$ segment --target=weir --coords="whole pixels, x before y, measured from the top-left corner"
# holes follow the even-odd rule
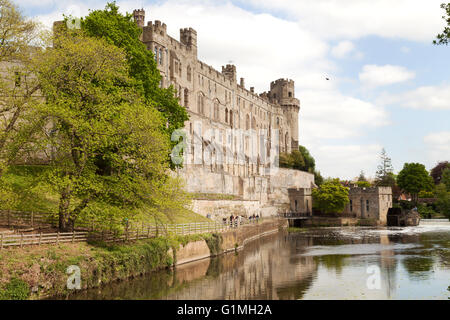
[[[450,226],[450,222],[449,219],[421,219],[419,226],[424,226],[437,225],[441,226],[446,225]]]

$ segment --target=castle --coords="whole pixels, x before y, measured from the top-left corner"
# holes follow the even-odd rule
[[[270,91],[259,94],[255,93],[254,87],[246,88],[244,78],[237,82],[236,66],[228,64],[219,72],[198,59],[197,32],[191,28],[180,29],[180,41],[168,36],[166,24],[159,21],[149,22],[145,26],[145,11],[141,9],[133,12],[134,20],[142,30],[141,39],[148,49],[152,51],[162,78],[160,86],[167,87],[171,85],[176,89],[180,104],[188,111],[190,118],[185,124],[185,131],[188,137],[184,147],[184,166],[177,173],[185,179],[188,192],[200,194],[216,194],[232,196],[233,200],[194,200],[194,210],[203,214],[211,214],[216,217],[234,212],[245,215],[255,213],[266,215],[274,215],[282,212],[303,211],[310,214],[312,205],[311,188],[315,186],[313,174],[296,170],[277,168],[276,163],[280,152],[290,152],[298,148],[298,117],[301,104],[295,96],[294,81],[287,79],[279,79],[270,83]]]

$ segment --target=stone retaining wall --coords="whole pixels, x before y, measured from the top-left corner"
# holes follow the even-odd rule
[[[222,241],[219,254],[242,249],[245,245],[248,242],[272,233],[278,232],[280,228],[287,227],[287,220],[283,220],[273,219],[275,220],[263,221],[257,224],[245,226],[232,230],[221,233]],[[181,265],[190,262],[196,261],[213,256],[205,240],[198,240],[200,241],[191,242],[182,247],[181,244],[176,253],[176,260],[175,265]]]

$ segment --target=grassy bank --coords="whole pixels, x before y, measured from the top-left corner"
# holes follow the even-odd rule
[[[131,278],[153,271],[169,267],[176,261],[176,249],[190,242],[204,239],[210,248],[214,250],[220,246],[220,236],[207,234],[203,235],[180,236],[171,238],[163,237],[140,241],[128,244],[80,243],[9,249],[0,251],[0,299],[38,299],[56,296],[64,296],[70,293],[66,286],[69,275],[65,272],[70,265],[78,266],[81,271],[81,289],[93,288],[109,282]]]
[[[22,165],[9,168],[4,177],[11,186],[16,196],[17,200],[12,207],[2,207],[1,209],[8,209],[20,211],[29,211],[48,213],[58,213],[59,199],[58,195],[54,192],[49,184],[43,182],[42,176],[48,173],[49,167],[44,165]],[[170,216],[162,214],[156,214],[151,216],[160,223],[183,223],[209,221],[210,220],[189,210],[184,210]],[[134,210],[132,216],[139,216],[151,211],[144,208]],[[75,199],[74,203],[78,202]]]

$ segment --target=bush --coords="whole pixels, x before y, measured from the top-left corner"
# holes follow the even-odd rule
[[[1,290],[0,291],[0,300],[27,300],[30,294],[30,289],[28,284],[22,280],[16,278],[12,278],[8,284]]]
[[[406,210],[410,210],[414,208],[414,203],[411,201],[404,200],[400,200],[399,203],[399,204],[401,208]]]
[[[418,195],[419,198],[432,198],[434,197],[434,193],[431,191],[420,191]]]
[[[425,218],[430,217],[432,217],[436,215],[437,213],[433,210],[432,206],[429,206],[425,204],[419,204],[418,207],[418,211],[421,216]]]

